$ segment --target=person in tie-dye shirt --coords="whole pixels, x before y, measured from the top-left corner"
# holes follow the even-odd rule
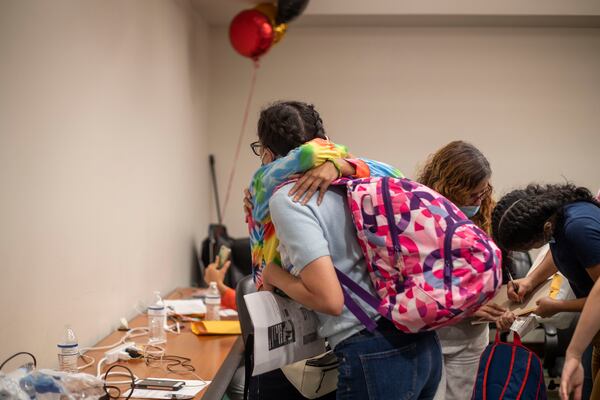
[[[408,334],[400,331],[388,320],[379,316],[376,311],[355,298],[370,318],[377,321],[373,333],[367,332],[361,322],[344,305],[344,297],[333,266],[373,295],[375,291],[368,275],[366,261],[358,243],[344,188],[337,186],[326,191],[321,205],[315,197],[305,205],[293,201],[295,194],[290,195],[293,184],[287,182],[293,174],[318,163],[328,165],[322,168],[334,168],[333,179],[363,170],[372,175],[381,171],[388,176],[400,176],[399,171],[391,167],[364,160],[352,160],[346,149],[326,141],[319,116],[310,105],[294,102],[278,102],[261,111],[259,126],[259,143],[254,143],[253,148],[264,164],[255,175],[250,188],[254,203],[250,224],[255,262],[259,261],[254,275],[265,290],[277,288],[299,303],[315,311],[319,320],[318,335],[327,339],[339,361],[337,394],[350,398],[397,399],[410,391],[415,399],[432,399],[437,388],[441,372],[441,353],[435,332]],[[281,384],[276,370],[270,373],[253,377],[250,383],[250,398],[290,398],[288,393],[279,391],[271,396],[266,393]],[[314,173],[309,173],[305,187],[315,189],[322,186]],[[368,359],[368,373],[363,365]],[[410,372],[418,372],[417,380]],[[415,351],[404,351],[409,347]]]
[[[281,261],[278,249],[278,241],[273,227],[268,208],[269,199],[278,186],[294,177],[294,174],[301,173],[316,167],[312,172],[304,176],[291,191],[292,196],[298,190],[304,195],[303,204],[316,192],[320,190],[319,201],[322,197],[331,181],[342,176],[358,178],[372,176],[380,176],[403,177],[402,173],[396,168],[374,160],[353,158],[346,147],[330,142],[325,133],[321,118],[312,105],[292,101],[283,103],[287,107],[277,108],[275,112],[283,113],[286,108],[295,110],[303,121],[303,125],[291,124],[286,127],[280,126],[275,129],[287,129],[286,133],[295,147],[270,149],[261,145],[260,140],[251,144],[253,152],[261,158],[262,166],[255,172],[247,192],[247,199],[251,198],[251,204],[245,203],[252,255],[253,275],[257,288],[262,285],[261,272],[270,261],[281,266]],[[290,117],[296,114],[291,113],[280,118],[284,125]],[[259,132],[269,131],[260,126],[266,120],[260,119],[258,128]],[[276,157],[275,154],[287,154],[283,157]]]

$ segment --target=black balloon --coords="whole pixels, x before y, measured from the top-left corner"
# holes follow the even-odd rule
[[[278,0],[277,9],[276,24],[278,25],[283,23],[287,23],[302,14],[308,4],[309,0]]]

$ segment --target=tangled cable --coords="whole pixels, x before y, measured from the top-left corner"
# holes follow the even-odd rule
[[[180,356],[174,355],[165,355],[158,357],[150,355],[145,357],[147,367],[157,367],[152,363],[158,362],[165,363],[164,368],[169,372],[174,373],[178,373],[195,372],[195,368],[191,364],[191,359],[187,357]]]
[[[111,399],[116,399],[120,397],[122,392],[120,388],[115,385],[124,383],[120,382],[109,382],[108,379],[109,376],[119,375],[125,375],[130,377],[130,390],[128,395],[125,400],[129,400],[132,395],[134,390],[136,377],[133,373],[128,367],[117,364],[113,365],[105,372],[103,380],[104,380],[104,390],[107,396]],[[115,368],[121,368],[126,370],[129,374],[125,374],[124,372],[115,372],[111,375],[110,372]],[[110,390],[116,391],[117,392],[116,396],[111,395]]]
[[[18,352],[9,357],[0,364],[0,370],[10,361],[20,355],[27,355],[31,357],[33,361],[33,367],[36,368],[37,366],[37,361],[35,357],[32,353],[26,352]]]

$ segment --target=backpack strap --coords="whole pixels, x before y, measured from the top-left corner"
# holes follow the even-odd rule
[[[522,346],[522,342],[520,337],[518,333],[514,331],[512,331],[513,333],[513,343],[519,346]],[[500,339],[500,331],[498,330],[497,329],[494,342],[497,343],[502,343],[502,341]]]
[[[450,295],[452,294],[452,290],[448,290],[452,284],[452,273],[453,269],[452,250],[452,242],[454,233],[458,227],[467,224],[473,224],[469,219],[459,221],[453,224],[446,229],[444,240],[444,265],[445,265],[443,273],[444,277],[444,285]]]
[[[517,345],[522,346],[522,342],[520,337],[518,333],[513,331],[513,343]]]
[[[380,300],[371,294],[339,270],[340,269],[334,268],[339,281],[342,285],[342,289],[344,297],[344,304],[352,313],[366,328],[369,332],[373,332],[377,326],[376,322],[371,319],[361,307],[349,294],[346,289],[347,288],[353,293],[357,295],[360,299],[364,301],[376,310],[379,308]]]
[[[500,335],[500,330],[496,329],[496,331],[494,343],[499,343],[501,342]]]

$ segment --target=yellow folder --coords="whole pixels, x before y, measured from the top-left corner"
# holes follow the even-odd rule
[[[239,321],[231,320],[224,320],[220,321],[208,321],[196,322],[192,323],[191,328],[193,333],[197,335],[237,335],[241,334],[241,329]]]

